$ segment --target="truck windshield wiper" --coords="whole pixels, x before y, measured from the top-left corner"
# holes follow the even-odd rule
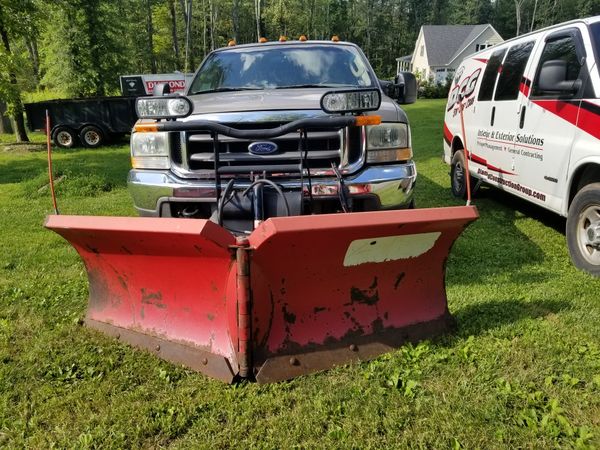
[[[196,91],[191,94],[200,94],[207,93],[224,92],[236,91],[255,90],[262,90],[265,88],[259,87],[219,87],[219,88],[197,91]]]
[[[279,86],[274,88],[277,89],[283,89],[304,88],[329,88],[350,87],[354,87],[354,85],[342,84],[296,84],[298,85]]]

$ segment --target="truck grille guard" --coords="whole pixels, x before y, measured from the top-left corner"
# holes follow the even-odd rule
[[[152,125],[156,131],[175,132],[206,132],[210,134],[212,140],[214,173],[218,223],[222,225],[222,209],[229,200],[228,196],[233,190],[236,175],[249,173],[252,180],[253,207],[254,223],[256,226],[265,218],[262,206],[262,191],[265,185],[273,188],[282,199],[286,209],[286,214],[290,216],[290,210],[286,198],[281,189],[277,184],[267,178],[267,173],[299,173],[301,182],[300,197],[300,213],[303,214],[304,174],[306,170],[309,198],[309,210],[312,210],[313,199],[311,174],[308,162],[308,131],[328,129],[341,129],[352,126],[361,126],[364,122],[381,120],[378,116],[360,116],[345,115],[316,118],[306,118],[293,121],[275,128],[259,129],[239,129],[216,122],[205,120],[198,120],[183,122],[172,121],[160,122]],[[226,166],[221,163],[221,156],[219,135],[240,139],[258,139],[262,140],[276,138],[294,132],[299,132],[299,164],[275,164],[258,168],[251,166]],[[349,212],[351,207],[339,170],[332,165],[332,170],[338,180],[340,189],[338,189],[341,208],[344,212]],[[221,186],[221,175],[234,175],[225,189],[226,195],[222,197]],[[242,196],[247,196],[251,192],[249,187],[243,192]]]

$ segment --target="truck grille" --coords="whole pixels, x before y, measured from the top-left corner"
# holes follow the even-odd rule
[[[360,145],[354,145],[349,149],[344,149],[344,141],[360,143],[360,136],[350,139],[344,139],[343,134],[349,132],[345,130],[324,130],[312,131],[308,130],[306,140],[307,154],[302,151],[302,144],[299,131],[268,140],[278,145],[278,149],[275,153],[266,155],[256,155],[249,152],[249,145],[260,140],[251,140],[237,139],[221,135],[218,136],[220,165],[226,173],[245,173],[265,171],[281,173],[299,171],[301,159],[305,155],[304,167],[308,166],[312,170],[314,175],[319,175],[319,171],[331,171],[332,163],[337,167],[346,166],[354,163],[360,159]],[[213,138],[207,133],[187,133],[184,155],[187,165],[186,169],[193,173],[204,174],[214,171],[214,161]]]

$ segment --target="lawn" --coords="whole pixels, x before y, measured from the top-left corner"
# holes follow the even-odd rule
[[[17,448],[157,448],[455,448],[600,448],[600,281],[571,267],[565,244],[564,220],[505,194],[483,187],[474,199],[482,217],[457,240],[448,263],[447,289],[450,309],[459,323],[456,333],[440,339],[406,347],[370,362],[354,364],[272,385],[245,383],[231,386],[169,364],[82,327],[87,295],[87,277],[77,254],[60,237],[42,227],[44,216],[52,211],[46,180],[46,163],[43,143],[30,146],[6,146],[11,138],[0,135],[0,227],[3,231],[0,258],[0,447]],[[130,158],[126,144],[93,150],[56,150],[54,163],[57,176],[65,175],[57,186],[60,212],[69,214],[134,215],[125,185]],[[413,131],[413,145],[418,166],[417,207],[459,205],[450,195],[448,169],[441,161],[443,101],[422,100],[407,108]]]

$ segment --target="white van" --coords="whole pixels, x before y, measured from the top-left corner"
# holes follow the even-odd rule
[[[567,242],[573,263],[579,268],[600,277],[600,16],[568,22],[515,38],[472,55],[465,59],[456,72],[446,108],[444,128],[444,161],[451,166],[450,176],[453,194],[463,198],[466,193],[464,146],[468,151],[468,167],[474,183],[483,182],[511,193],[567,217]],[[464,128],[461,122],[461,106],[463,110]]]

